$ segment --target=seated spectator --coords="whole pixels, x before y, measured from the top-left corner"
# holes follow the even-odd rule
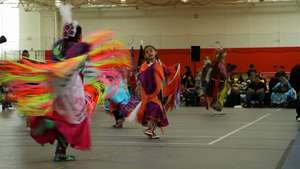
[[[22,53],[21,57],[23,57],[20,59],[27,58],[28,59],[30,55],[29,56],[29,51],[27,50],[23,50]]]
[[[27,50],[23,50],[22,53],[21,57],[19,61],[19,62],[24,64],[25,63],[27,62],[25,61],[29,61],[33,63],[40,63],[38,64],[42,63],[46,63],[43,61],[35,60],[31,58],[30,57],[29,51]]]
[[[255,77],[256,75],[256,70],[254,66],[254,64],[249,64],[247,73],[249,80],[250,78],[251,77]]]
[[[229,85],[230,83],[230,90],[229,94],[226,98],[225,106],[228,107],[233,107],[241,104],[241,100],[240,93],[241,95],[240,88],[243,81],[244,81],[240,74],[233,74],[230,78]]]
[[[195,89],[198,95],[200,96],[204,94],[204,90],[202,89],[202,85],[201,81],[202,71],[201,70],[196,74],[195,79]]]
[[[185,68],[184,73],[181,80],[182,85],[184,89],[194,88],[195,83],[193,75],[191,71],[191,68],[189,66],[185,66]]]
[[[265,95],[265,105],[271,106],[271,95],[273,92],[272,90],[275,85],[280,81],[279,78],[279,76],[280,72],[278,72],[274,73],[276,74],[270,78],[268,82],[268,86],[267,84],[268,89]],[[276,68],[276,70],[277,71],[277,65],[272,66]]]
[[[249,84],[243,79],[243,81],[240,85],[240,90],[241,104],[243,107],[247,107],[247,102],[246,98],[247,94],[247,89]]]
[[[281,73],[277,74],[279,81],[273,88],[272,86],[271,101],[272,105],[279,106],[287,106],[289,102],[295,100],[296,98],[296,93],[294,89],[291,86],[288,80],[286,73],[282,71]]]
[[[279,77],[277,77],[276,73],[275,76],[271,77],[270,81],[269,82],[269,92],[272,93],[273,91],[272,90],[277,83],[280,82]]]
[[[195,81],[193,75],[189,66],[185,66],[185,70],[181,80],[182,88],[182,99],[185,103],[186,106],[193,106],[197,105],[197,97],[198,97],[197,93],[195,89]]]
[[[131,94],[134,94],[135,90],[137,86],[136,77],[136,73],[137,75],[136,71],[132,70],[129,71],[128,80],[128,89]]]
[[[9,86],[5,83],[2,83],[0,87],[1,98],[2,110],[3,111],[5,111],[12,107],[13,107],[12,104],[13,98],[14,98],[11,92],[12,89],[8,87]]]
[[[263,106],[264,104],[264,99],[266,88],[267,90],[265,81],[261,79],[259,75],[256,75],[256,77],[251,76],[249,80],[249,84],[247,89],[246,98],[247,106],[251,106],[250,107],[258,105],[259,106]]]

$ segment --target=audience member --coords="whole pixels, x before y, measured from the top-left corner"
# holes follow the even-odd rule
[[[265,92],[267,88],[266,87],[266,83],[261,79],[259,75],[255,75],[257,76],[250,76],[249,83],[247,90],[246,98],[247,104],[247,105],[251,107],[254,106],[258,105],[259,106],[263,106],[264,104],[264,100]]]

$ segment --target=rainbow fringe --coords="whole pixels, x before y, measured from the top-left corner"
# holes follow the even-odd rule
[[[50,84],[53,79],[58,77],[62,78],[66,78],[69,76],[87,61],[89,66],[101,73],[102,70],[109,70],[114,71],[114,69],[123,68],[129,69],[131,67],[129,51],[123,48],[123,44],[117,41],[111,41],[113,32],[101,32],[88,38],[87,42],[91,44],[92,47],[90,52],[80,56],[71,58],[61,62],[55,63],[39,64],[24,60],[23,64],[11,61],[0,61],[0,83],[8,84],[12,90],[13,97],[10,99],[15,102],[18,112],[23,115],[30,116],[51,116],[52,112],[52,104],[56,97],[56,94]],[[103,104],[105,96],[110,94],[105,91],[105,83],[100,82],[99,77],[95,77],[94,79],[90,80],[84,85],[93,88],[99,93],[99,95],[97,102]],[[118,86],[118,83],[113,84]]]

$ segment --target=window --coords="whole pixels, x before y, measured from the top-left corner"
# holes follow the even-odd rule
[[[3,3],[5,4],[0,4],[0,36],[4,35],[7,39],[7,42],[0,44],[0,50],[1,56],[2,56],[6,55],[4,54],[9,52],[19,50],[19,26],[20,28],[19,21],[19,9],[16,4],[12,3],[6,3],[8,4]]]

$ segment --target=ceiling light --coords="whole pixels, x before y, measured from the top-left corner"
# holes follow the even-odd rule
[[[62,5],[62,1],[60,0],[56,0],[55,2],[55,6],[57,6],[57,7],[61,5]]]

